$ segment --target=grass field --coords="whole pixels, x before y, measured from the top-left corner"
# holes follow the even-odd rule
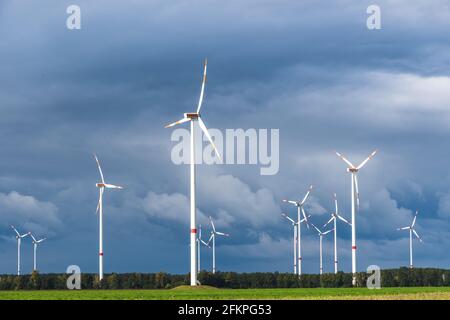
[[[229,299],[233,300],[242,299],[246,300],[257,299],[343,299],[347,300],[352,299],[387,299],[391,300],[418,299],[441,299],[450,300],[450,287],[414,287],[410,288],[383,288],[379,290],[371,290],[363,288],[341,288],[289,289],[218,289],[210,288],[194,289],[184,288],[168,290],[99,290],[59,291],[0,291],[0,300],[117,300],[175,300],[180,299],[213,300]]]

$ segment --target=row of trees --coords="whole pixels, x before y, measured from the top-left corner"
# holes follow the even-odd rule
[[[305,288],[328,287],[338,288],[343,287],[351,287],[352,277],[351,273],[325,274],[321,276],[316,274],[306,274],[299,277],[293,274],[283,273],[249,273],[219,272],[215,274],[204,271],[199,274],[198,280],[203,284],[221,288]],[[107,274],[100,283],[96,274],[81,274],[81,289],[167,289],[189,284],[189,275],[176,275],[160,272],[148,274],[139,273],[117,274]],[[399,269],[381,270],[381,287],[432,286],[450,286],[450,270],[436,269],[416,269],[401,268]],[[41,274],[34,272],[30,275],[0,275],[0,290],[62,290],[67,289],[68,274]],[[370,275],[366,273],[357,273],[357,286],[362,287],[366,286],[367,279]]]

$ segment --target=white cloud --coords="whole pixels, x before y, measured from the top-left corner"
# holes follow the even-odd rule
[[[149,191],[145,197],[141,199],[137,198],[133,198],[133,201],[128,201],[128,205],[139,210],[143,210],[148,217],[159,219],[173,221],[187,225],[189,224],[190,218],[189,214],[190,210],[189,199],[184,195],[180,193],[175,193],[169,194],[165,193],[159,194],[152,191]],[[197,209],[197,223],[209,223],[207,217],[202,212]]]
[[[371,199],[361,204],[361,210],[357,215],[358,231],[362,232],[365,236],[369,236],[372,238],[380,238],[389,235],[394,235],[397,227],[401,227],[409,225],[412,221],[413,217],[413,211],[399,206],[396,200],[392,198],[388,190],[382,189],[372,195]]]
[[[39,234],[50,236],[56,232],[61,226],[61,222],[58,216],[58,208],[51,202],[40,201],[32,196],[23,195],[15,191],[13,191],[8,194],[0,193],[0,210],[2,213],[2,218],[0,223],[5,227],[9,224],[13,224],[23,231],[30,231]]]
[[[229,246],[222,250],[227,251],[231,255],[239,257],[247,257],[276,259],[290,254],[292,246],[290,241],[286,239],[282,238],[277,240],[272,238],[269,234],[265,233],[261,233],[258,238],[258,242],[256,243],[241,245],[236,245],[232,247]]]
[[[254,190],[247,184],[238,178],[231,175],[220,175],[216,176],[204,176],[199,186],[200,196],[204,199],[208,206],[215,208],[218,217],[231,222],[231,216],[238,224],[248,224],[255,227],[260,227],[273,222],[279,219],[280,208],[271,190],[265,188],[261,188]],[[227,217],[222,216],[225,212]],[[210,215],[215,216],[215,214]]]
[[[319,113],[326,117],[332,117],[337,121],[348,121],[349,117],[357,121],[371,126],[409,130],[416,130],[417,123],[435,130],[439,128],[447,130],[447,126],[436,126],[436,121],[450,121],[450,113],[448,107],[450,103],[450,77],[444,76],[422,76],[404,73],[392,73],[381,71],[359,71],[345,75],[340,83],[324,88],[316,88],[286,96],[281,103],[283,105],[301,105],[305,108],[292,109],[305,116],[317,117]],[[427,125],[427,121],[433,121],[431,126]],[[358,112],[355,112],[355,106],[358,106]],[[280,100],[275,103],[280,104]]]

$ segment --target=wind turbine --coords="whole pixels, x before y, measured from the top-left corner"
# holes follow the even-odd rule
[[[216,231],[213,221],[211,217],[209,217],[212,227],[211,235],[208,241],[208,245],[212,240],[213,258],[213,273],[214,275],[216,270],[215,255],[215,239],[216,235],[219,235],[229,237],[229,234],[224,233]]]
[[[356,248],[357,250],[356,241],[356,213],[357,207],[359,210],[359,195],[357,174],[360,169],[376,154],[377,150],[374,150],[359,166],[355,166],[341,154],[338,152],[335,154],[342,159],[348,166],[347,170],[351,175],[351,206],[352,214],[351,218],[352,234],[352,272],[353,276],[352,283],[354,287],[356,284]]]
[[[298,271],[299,277],[302,273],[302,262],[301,241],[301,216],[303,213],[303,220],[304,220],[306,224],[308,229],[309,229],[309,225],[308,216],[307,216],[303,207],[313,187],[312,184],[308,189],[306,194],[302,200],[303,201],[287,200],[283,200],[283,202],[286,202],[296,206],[297,208],[297,224],[298,222],[297,232],[298,234],[297,239],[298,245],[297,243],[298,255]]]
[[[338,271],[337,244],[337,219],[341,220],[342,221],[351,226],[351,223],[346,220],[346,219],[339,215],[338,207],[338,203],[336,193],[334,193],[335,210],[336,211],[331,213],[331,217],[330,220],[322,227],[325,227],[332,222],[333,222],[334,226],[333,228],[334,232],[334,263],[335,275]]]
[[[411,225],[407,227],[397,228],[397,230],[409,230],[410,240],[410,244],[409,242],[410,248],[410,268],[413,268],[413,257],[412,236],[414,232],[414,234],[421,243],[422,241],[422,240],[414,228],[416,221],[418,213],[418,210],[417,210]]]
[[[312,225],[317,231],[319,236],[320,242],[320,275],[324,274],[323,273],[323,236],[334,230],[332,229],[331,229],[327,231],[323,232],[319,229],[313,224]]]
[[[33,271],[36,271],[37,269],[37,259],[36,257],[37,245],[42,242],[46,240],[46,238],[43,238],[39,240],[36,240],[36,239],[31,232],[29,233],[32,238],[33,241],[32,241],[34,249],[33,262]]]
[[[17,275],[20,275],[20,268],[21,262],[20,257],[21,239],[31,234],[29,232],[22,235],[21,235],[13,225],[11,225],[11,227],[14,231],[16,233],[16,237],[18,245],[18,249],[17,254],[18,252],[17,267]]]
[[[99,189],[99,198],[96,213],[99,213],[99,280],[101,281],[103,278],[103,197],[104,189],[123,189],[123,187],[117,185],[109,184],[105,183],[104,177],[98,158],[94,153],[94,157],[96,161],[101,178],[101,182],[96,184]]]
[[[197,265],[196,256],[197,258],[196,249],[197,232],[196,225],[196,204],[195,187],[196,183],[195,164],[195,140],[194,136],[195,126],[197,122],[203,132],[210,142],[214,150],[217,157],[221,160],[219,153],[203,121],[202,122],[200,111],[202,106],[206,79],[207,61],[205,58],[203,77],[199,99],[196,112],[192,113],[184,113],[184,117],[180,120],[165,126],[167,128],[190,121],[190,176],[190,252],[191,260],[190,271],[190,286],[197,286]]]
[[[201,244],[205,245],[205,246],[209,247],[209,244],[205,242],[202,238],[202,227],[200,224],[199,228],[199,232],[197,240],[198,262],[198,272],[202,271],[201,270]]]
[[[293,240],[294,238],[293,244],[294,256],[293,254],[294,260],[294,274],[297,274],[297,237],[298,235],[297,230],[298,226],[297,225],[298,223],[296,222],[288,216],[286,214],[282,213],[281,215],[291,222],[291,223],[293,227]]]
[[[297,230],[298,226],[298,222],[295,221],[287,215],[283,213],[281,215],[287,219],[289,221],[290,221],[293,227],[293,236],[294,242],[293,240],[294,253],[293,258],[294,256],[294,274],[297,274],[297,243],[298,243],[297,239],[298,235]],[[300,219],[300,223],[302,223],[306,221],[304,217],[301,221]],[[308,215],[308,219],[310,216],[311,215]]]

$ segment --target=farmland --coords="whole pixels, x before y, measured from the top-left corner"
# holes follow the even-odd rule
[[[268,289],[226,289],[204,288],[195,289],[185,288],[180,288],[168,290],[79,290],[75,291],[63,290],[15,291],[0,291],[0,300],[185,300],[236,300],[269,299],[295,300],[298,299],[341,299],[345,300],[360,299],[391,299],[395,300],[416,299],[441,299],[450,300],[450,287],[408,287],[406,288],[384,288],[377,290],[371,290],[364,288],[316,288]]]

